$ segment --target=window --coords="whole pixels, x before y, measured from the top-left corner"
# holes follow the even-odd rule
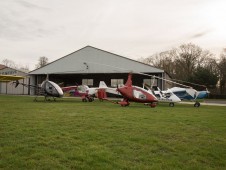
[[[142,93],[142,92],[137,90],[133,90],[133,96],[138,99],[145,100],[146,99],[146,95]]]
[[[82,85],[94,86],[93,85],[93,79],[82,79]]]
[[[123,83],[123,79],[111,79],[111,87],[116,87],[122,85],[123,85],[124,81]]]
[[[151,86],[157,86],[157,79],[143,79],[143,83],[148,85]]]

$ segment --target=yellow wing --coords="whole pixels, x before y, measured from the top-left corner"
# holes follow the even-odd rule
[[[16,80],[24,79],[25,77],[20,76],[6,75],[0,75],[0,82],[8,82]]]

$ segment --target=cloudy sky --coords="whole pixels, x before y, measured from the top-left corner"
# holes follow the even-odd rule
[[[79,49],[89,45],[133,59],[144,58],[156,53],[177,47],[183,43],[194,43],[204,49],[209,50],[217,56],[226,46],[226,0],[0,0],[0,64],[3,59],[8,59],[13,61],[17,64],[28,65],[31,71],[38,62],[38,58],[42,56],[48,57],[50,62],[55,60]]]

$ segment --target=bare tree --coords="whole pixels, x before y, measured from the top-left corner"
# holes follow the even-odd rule
[[[174,48],[168,51],[158,53],[151,56],[143,60],[142,62],[153,65],[153,66],[158,67],[163,69],[174,78],[180,79],[187,80],[189,79],[189,75],[193,74],[193,73],[197,67],[200,67],[205,65],[209,63],[209,61],[213,59],[213,53],[212,55],[209,51],[205,51],[203,50],[198,46],[190,43],[188,44],[183,44],[177,48]]]
[[[169,74],[172,76],[174,73],[174,65],[175,67],[174,60],[172,55],[172,51],[167,51],[163,52],[160,52],[162,53],[155,54],[145,59],[144,62],[159,68],[163,69]]]
[[[205,51],[200,48],[199,46],[189,43],[190,44],[184,44],[177,48],[173,49],[172,55],[173,55],[175,66],[175,78],[178,79],[182,79],[188,81],[190,76],[193,75],[194,72],[196,68],[204,66],[206,60],[214,56],[208,51]]]
[[[216,60],[213,54],[206,50],[205,50],[194,44],[190,43],[188,44],[183,44],[176,48],[171,49],[171,50],[159,53],[151,56],[145,59],[143,59],[143,62],[150,64],[154,66],[162,69],[168,73],[173,79],[181,80],[190,82],[194,80],[197,84],[198,82],[197,77],[203,78],[206,74],[210,80],[209,79],[206,83],[203,81],[199,81],[208,86],[214,87],[215,86],[217,81],[218,81],[218,75],[219,71]]]
[[[223,94],[226,92],[226,52],[222,52],[220,58],[220,62],[219,60],[218,66],[220,74],[220,82],[219,80],[220,84],[220,93]]]
[[[138,61],[149,65],[153,65],[153,60],[152,56],[150,57],[144,58],[142,57],[138,59]],[[153,54],[153,56],[154,56],[154,55]]]
[[[23,65],[19,66],[18,65],[18,70],[22,71],[23,72],[27,73],[31,70],[29,70],[29,66],[25,65],[27,66],[21,66]]]
[[[11,68],[24,72],[27,72],[25,73],[29,72],[29,66],[26,65],[26,66],[18,64],[15,64],[15,62],[11,60],[7,59],[5,59],[2,61],[2,65],[3,64],[8,67]]]
[[[46,65],[47,63],[48,65],[48,58],[44,56],[40,57],[39,56],[38,64],[36,64],[36,68],[40,68]]]
[[[8,67],[12,68],[16,68],[16,65],[14,61],[7,59],[3,59],[2,61],[2,65],[3,64]]]

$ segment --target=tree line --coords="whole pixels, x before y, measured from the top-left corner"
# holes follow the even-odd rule
[[[183,44],[176,48],[173,48],[170,50],[158,53],[150,56],[146,58],[141,58],[140,61],[147,64],[163,69],[170,77],[176,81],[182,81],[189,86],[189,82],[195,86],[194,88],[199,89],[202,87],[206,87],[212,91],[210,92],[221,94],[226,94],[226,50],[223,50],[218,59],[208,50],[204,50],[198,46],[189,42],[188,44]],[[203,85],[199,86],[193,84]]]
[[[8,59],[3,59],[2,62],[2,64],[8,67],[21,71],[27,73],[30,71],[29,66],[25,65],[21,65],[17,64],[13,61]],[[39,56],[38,62],[35,66],[36,69],[40,68],[46,65],[47,63],[48,65],[48,58],[44,56],[40,57]]]
[[[200,88],[206,87],[211,90],[212,93],[221,94],[226,94],[226,50],[223,50],[218,59],[208,50],[204,50],[198,46],[189,42],[188,44],[183,44],[176,48],[173,48],[170,50],[154,54],[146,58],[140,58],[139,61],[162,69],[175,81],[182,81],[186,84],[192,83],[194,88],[199,90],[203,90]],[[27,66],[16,65],[12,60],[4,59],[1,63],[9,67],[26,72],[29,72],[29,67]],[[48,58],[43,56],[38,58],[38,62],[35,67],[40,68],[48,64]],[[203,86],[196,86],[193,84],[198,84]]]

